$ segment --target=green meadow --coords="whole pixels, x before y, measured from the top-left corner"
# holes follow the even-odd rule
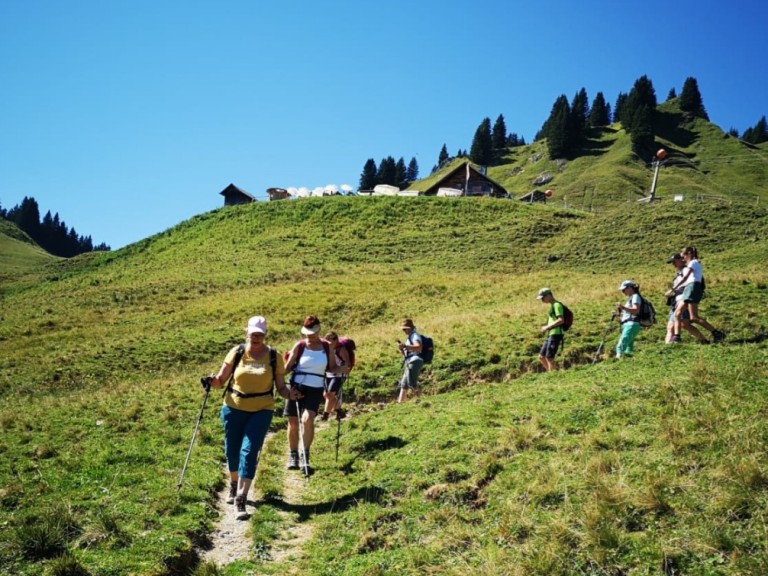
[[[255,204],[214,210],[120,250],[63,260],[47,256],[8,229],[0,229],[0,456],[0,575],[193,575],[300,574],[719,575],[768,573],[768,389],[766,334],[768,295],[766,189],[753,184],[746,168],[741,178],[707,175],[714,198],[673,202],[669,188],[658,203],[629,202],[623,185],[596,186],[597,201],[578,207],[589,172],[573,162],[572,187],[545,205],[479,198],[335,197]],[[225,484],[218,394],[210,397],[181,490],[176,487],[203,397],[198,378],[219,368],[227,350],[241,339],[247,317],[259,313],[269,320],[268,342],[282,352],[298,340],[301,320],[311,312],[329,328],[356,339],[358,363],[344,393],[351,417],[343,422],[337,462],[335,426],[319,431],[313,450],[314,475],[304,486],[300,500],[286,494],[285,420],[276,416],[255,484],[252,555],[224,568],[200,562],[198,554],[218,518],[216,492]],[[666,258],[687,244],[698,247],[708,282],[701,314],[729,334],[724,345],[664,345],[666,315],[663,294],[674,274]],[[618,361],[609,357],[618,333],[610,321],[622,279],[635,279],[657,308],[659,323],[638,335],[635,358]],[[435,340],[435,360],[422,377],[424,393],[418,401],[393,404],[401,363],[395,344],[405,315]],[[546,285],[576,314],[557,372],[541,373],[537,357],[547,309],[534,295]],[[273,560],[287,520],[313,526],[312,535],[292,561]],[[660,180],[692,192],[697,185],[697,169],[665,170]],[[607,147],[592,171],[615,175],[618,152],[621,141]],[[651,170],[635,163],[626,169],[647,189]],[[732,193],[710,183],[731,181],[755,196]],[[593,364],[595,351],[606,333],[606,354]]]

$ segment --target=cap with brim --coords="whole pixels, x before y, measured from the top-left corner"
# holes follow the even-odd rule
[[[667,261],[667,263],[671,263],[677,260],[682,260],[683,258],[681,254],[677,253],[674,253]]]
[[[542,299],[548,295],[551,295],[552,293],[551,289],[547,288],[543,288],[541,289],[540,289],[537,295],[537,299],[541,300]]]
[[[621,283],[619,290],[622,291],[627,288],[636,288],[636,283],[630,280],[626,280]]]
[[[265,318],[261,316],[254,316],[249,319],[246,329],[246,333],[250,336],[251,334],[256,333],[266,334],[267,330]]]

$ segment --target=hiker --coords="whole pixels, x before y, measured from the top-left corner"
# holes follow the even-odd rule
[[[556,369],[555,358],[563,342],[564,336],[563,326],[564,322],[564,306],[554,298],[552,291],[548,288],[541,288],[538,292],[537,299],[549,305],[547,324],[539,328],[542,334],[546,333],[547,337],[540,350],[539,359],[546,372]]]
[[[685,247],[682,252],[687,270],[679,284],[683,289],[682,300],[676,305],[675,314],[675,322],[673,340],[676,343],[680,342],[680,331],[682,324],[683,311],[687,311],[690,316],[690,322],[702,326],[711,332],[714,343],[722,342],[727,335],[722,331],[718,330],[706,320],[698,316],[698,306],[703,296],[704,288],[704,280],[702,266],[698,258],[697,250],[693,247]]]
[[[416,330],[414,323],[410,318],[405,318],[401,323],[401,330],[406,333],[406,338],[405,342],[397,341],[398,348],[403,357],[403,374],[398,384],[399,392],[397,403],[401,403],[405,401],[411,393],[418,395],[420,392],[418,388],[418,378],[424,365],[424,361],[419,354],[422,349],[422,339]]]
[[[626,280],[621,283],[619,290],[628,298],[624,304],[617,304],[617,312],[619,315],[621,327],[621,334],[618,342],[616,346],[616,358],[631,357],[633,353],[634,340],[641,327],[638,318],[640,311],[641,301],[641,297],[639,293],[639,287],[633,280]]]
[[[672,288],[665,293],[667,299],[667,303],[671,308],[668,318],[667,329],[665,343],[674,343],[675,312],[677,304],[683,300],[683,287],[679,286],[687,270],[683,256],[679,253],[674,253],[666,262],[675,266],[676,274],[672,284]],[[709,342],[701,333],[697,328],[690,323],[690,316],[687,310],[684,310],[681,317],[681,327],[687,331],[701,344],[709,344]]]
[[[221,419],[224,429],[224,447],[230,478],[230,488],[226,503],[235,504],[237,520],[247,519],[246,503],[249,490],[255,474],[262,446],[273,416],[274,408],[273,383],[280,395],[287,399],[292,398],[292,393],[284,382],[285,369],[282,356],[271,349],[265,342],[267,327],[265,317],[255,316],[248,319],[245,344],[233,347],[228,353],[218,373],[209,377],[210,386],[220,388],[227,382],[221,410]]]
[[[288,357],[285,368],[287,372],[293,371],[290,382],[291,389],[296,391],[298,401],[286,402],[283,415],[288,417],[288,430],[289,456],[286,468],[292,470],[303,468],[308,474],[310,470],[310,449],[314,436],[314,421],[323,398],[325,375],[328,371],[335,372],[337,368],[328,343],[320,339],[320,321],[315,315],[305,317],[300,331],[304,337],[294,345]],[[303,430],[303,437],[299,439],[299,417]],[[299,440],[301,440],[303,449],[299,450]]]
[[[340,341],[339,337],[336,332],[331,331],[324,336],[324,340],[328,342],[331,351],[332,351],[336,365],[336,369],[326,373],[326,379],[324,395],[325,401],[324,409],[321,419],[324,421],[328,420],[330,413],[335,411],[337,419],[342,420],[346,415],[339,400],[339,396],[343,384],[346,380],[352,368],[352,359],[348,350]]]

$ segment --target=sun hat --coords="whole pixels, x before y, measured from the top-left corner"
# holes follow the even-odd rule
[[[542,299],[546,296],[552,294],[552,290],[549,288],[544,287],[546,288],[542,288],[538,291],[537,298],[537,299],[541,300]]]
[[[308,336],[308,335],[317,334],[320,330],[320,322],[318,318],[314,315],[310,315],[305,318],[301,329],[301,333]]]
[[[622,291],[627,288],[635,288],[638,286],[637,285],[634,281],[630,280],[626,280],[621,283],[619,290]]]
[[[667,261],[667,263],[671,263],[677,260],[682,260],[683,258],[681,254],[679,253],[675,253],[671,255]]]
[[[266,334],[267,332],[266,319],[261,316],[254,316],[249,319],[246,329],[246,334],[249,336],[254,333]]]

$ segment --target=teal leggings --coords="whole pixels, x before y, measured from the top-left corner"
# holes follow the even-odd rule
[[[622,326],[620,338],[616,346],[616,356],[631,356],[633,352],[634,339],[640,330],[640,324],[636,322],[631,321],[623,324]]]

